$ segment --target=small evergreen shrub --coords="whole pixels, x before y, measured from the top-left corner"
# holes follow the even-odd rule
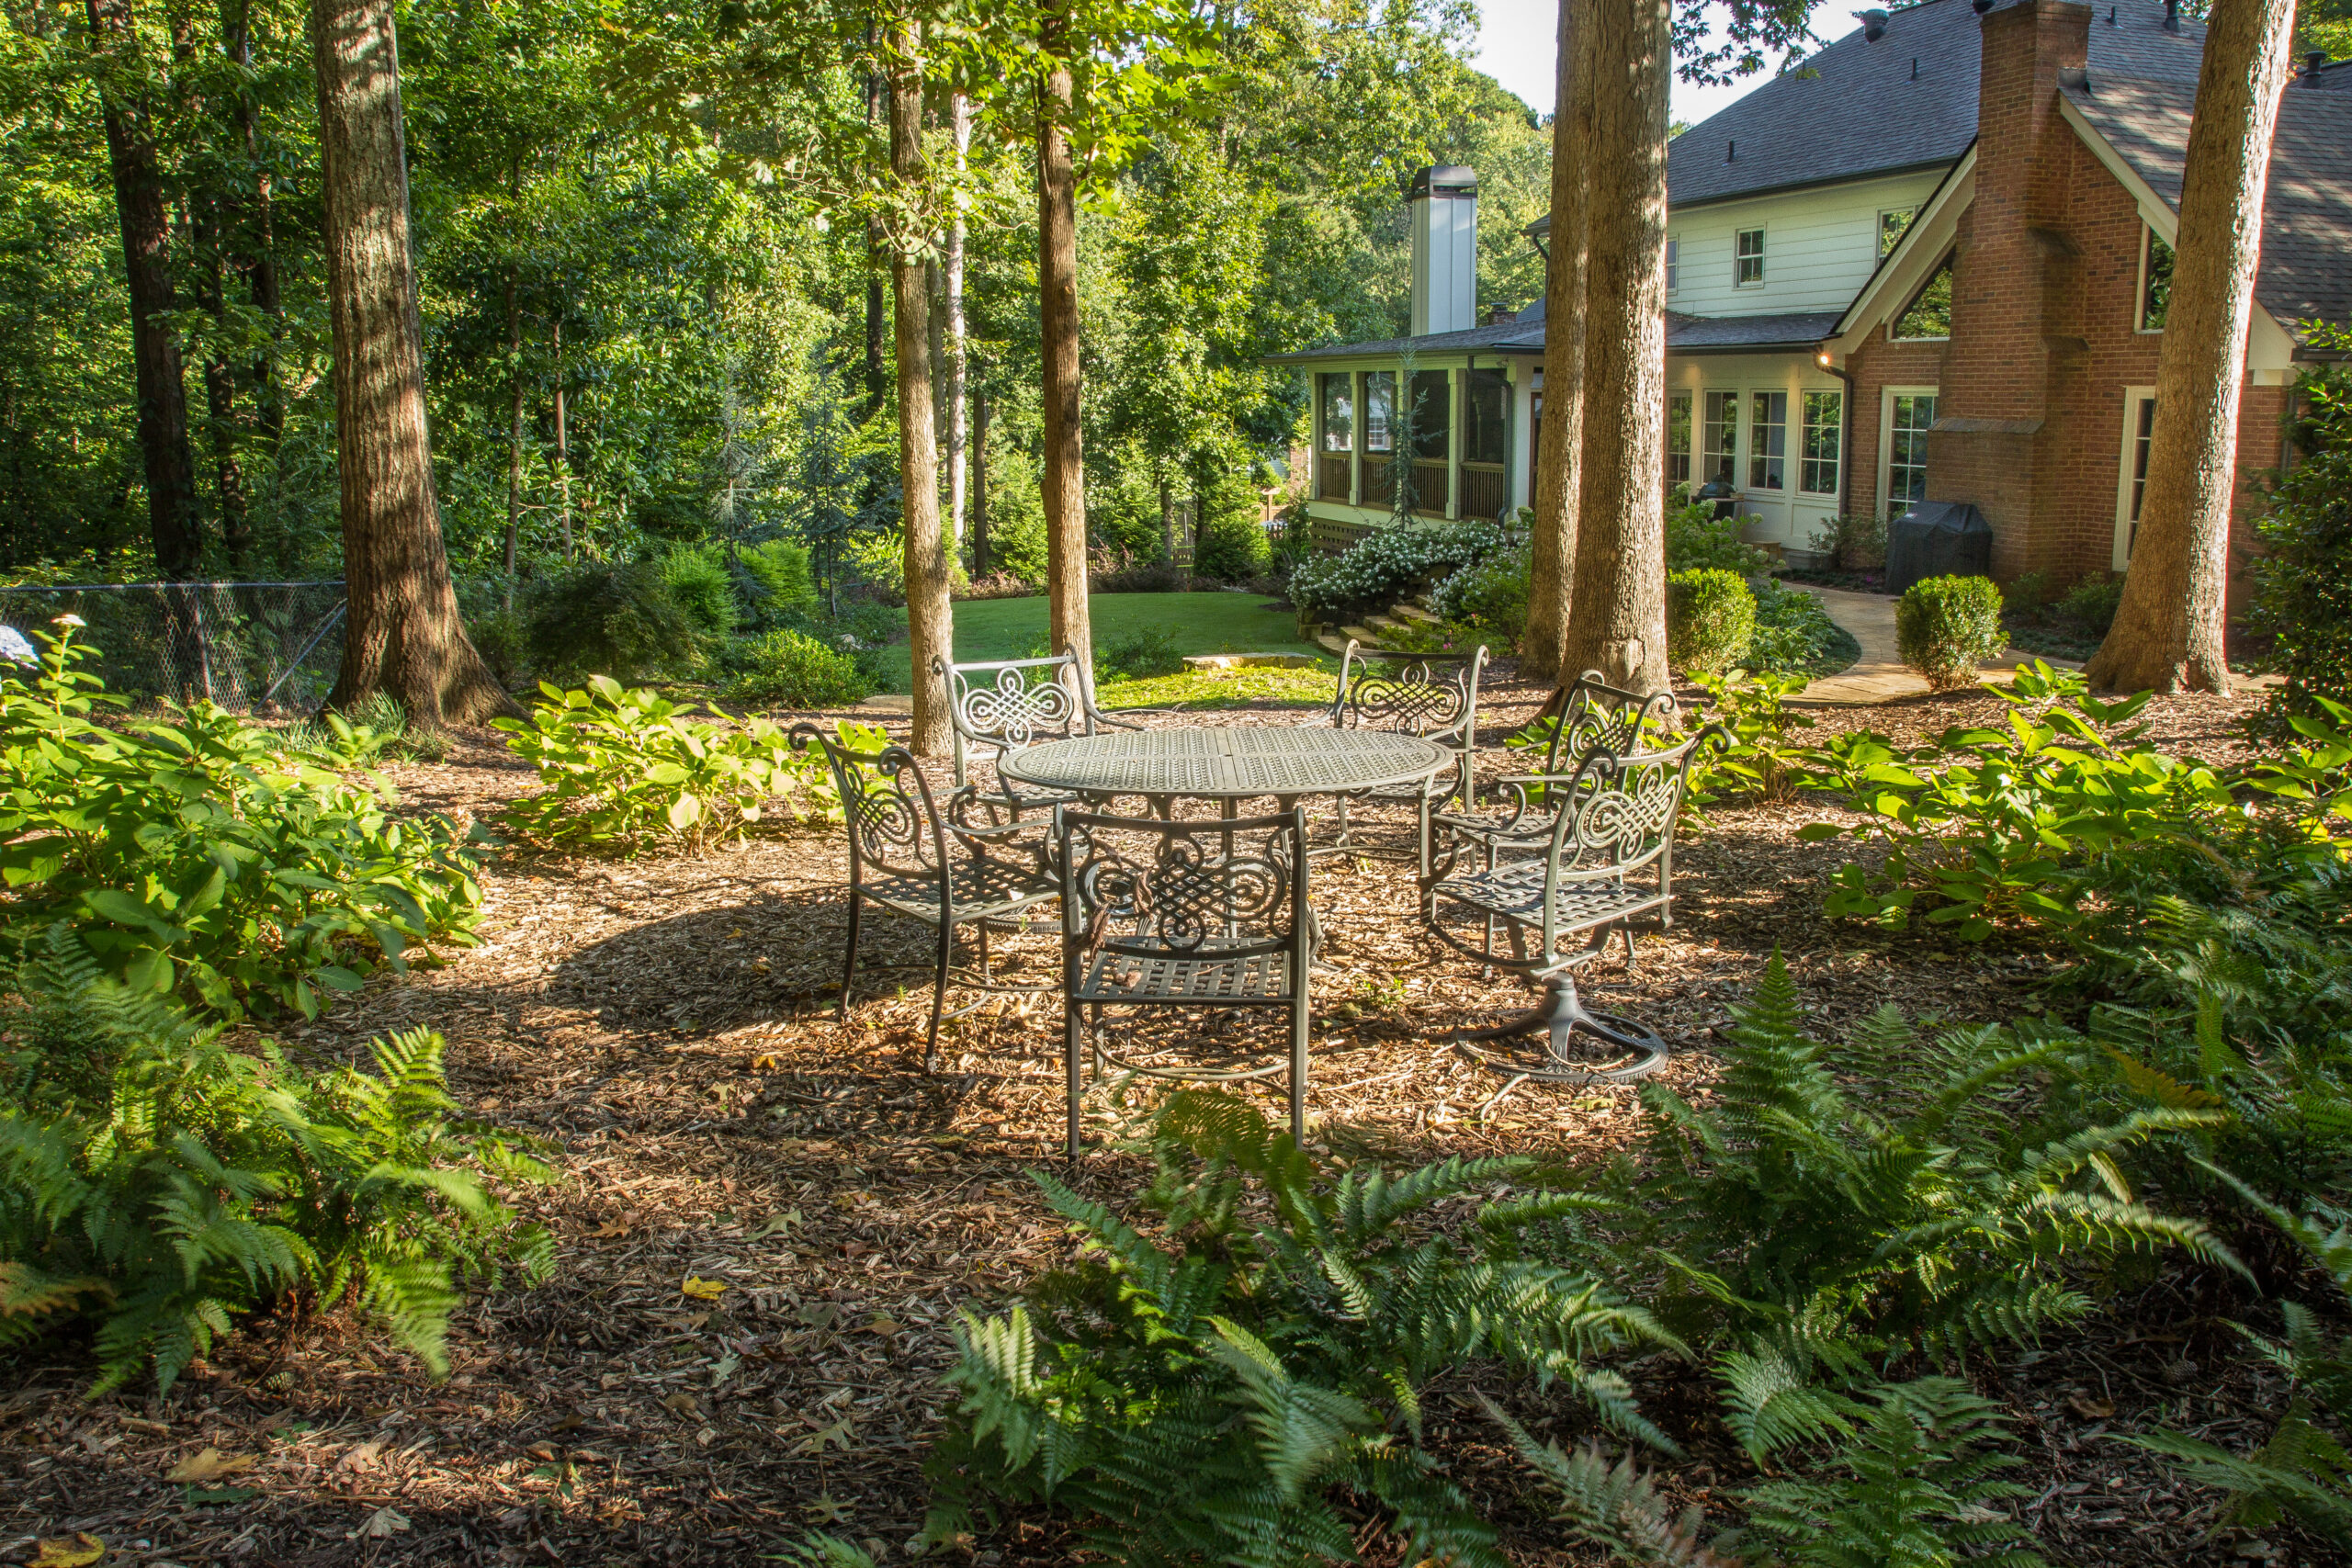
[[[2038,570],[2018,575],[2005,592],[2005,605],[2010,612],[2030,615],[2052,603],[2056,594],[2051,573]]]
[[[2104,637],[2110,628],[2119,609],[2123,587],[2122,576],[2107,573],[2092,573],[2080,580],[2055,603],[2059,612],[2083,624],[2093,635]]]
[[[2301,383],[2304,400],[2290,432],[2299,460],[2266,483],[2266,504],[2255,525],[2263,548],[2246,559],[2252,591],[2245,618],[2247,629],[2269,640],[2264,666],[2286,676],[2285,686],[2267,700],[2262,728],[2272,735],[2285,730],[2287,716],[2312,713],[2314,695],[2352,703],[2352,371],[2340,364],[2324,367]],[[2328,347],[2352,349],[2352,333],[2340,328],[2322,334]]]
[[[529,598],[526,642],[533,668],[546,679],[563,680],[601,673],[624,682],[682,673],[693,668],[704,650],[705,642],[694,618],[669,589],[656,562],[637,561],[616,563],[586,562],[568,570],[538,588]]]
[[[371,1042],[372,1071],[299,1069],[266,1041],[254,1055],[228,1050],[217,1026],[195,1026],[164,997],[116,985],[61,923],[18,976],[19,1004],[0,1017],[10,1047],[0,1089],[0,1344],[18,1342],[79,1317],[93,1324],[101,1371],[93,1393],[124,1386],[150,1369],[162,1392],[240,1315],[286,1295],[329,1306],[346,1296],[437,1374],[447,1370],[444,1338],[461,1280],[495,1287],[507,1269],[536,1283],[552,1268],[553,1244],[542,1229],[519,1223],[488,1185],[545,1180],[549,1173],[510,1144],[464,1122],[445,1089],[441,1037],[419,1030]]]
[[[1227,583],[1242,583],[1265,573],[1272,558],[1265,527],[1259,522],[1254,511],[1228,510],[1214,512],[1195,536],[1192,570],[1195,574]]]
[[[818,709],[846,706],[864,700],[873,689],[854,653],[829,646],[816,637],[790,628],[778,628],[746,645],[740,655],[743,671],[728,685],[728,695],[734,701],[795,709]]]
[[[1095,679],[1099,682],[1147,679],[1180,674],[1187,668],[1174,636],[1164,628],[1148,627],[1136,629],[1094,650]]]
[[[739,618],[736,588],[722,551],[712,546],[674,545],[662,553],[656,561],[661,583],[693,623],[697,636],[707,643],[723,642],[735,629]]]
[[[807,546],[791,540],[775,539],[738,549],[736,560],[751,589],[744,596],[749,603],[752,626],[772,625],[777,617],[791,613],[812,615],[820,606]]]
[[[1716,674],[1742,664],[1747,658],[1756,626],[1756,600],[1743,576],[1722,569],[1697,569],[1672,572],[1668,579],[1668,659],[1690,673]]]
[[[1905,665],[1927,679],[1934,689],[1945,690],[1973,682],[1983,661],[1998,656],[2007,641],[2001,619],[2003,602],[1999,590],[1990,580],[1980,577],[1946,576],[1925,579],[1908,588],[1897,604],[1897,650]]]

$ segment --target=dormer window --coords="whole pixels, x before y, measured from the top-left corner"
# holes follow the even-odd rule
[[[1881,259],[1891,254],[1908,227],[1916,212],[1914,207],[1881,211],[1878,215],[1877,254]]]
[[[2162,332],[2167,312],[2174,264],[2174,250],[2143,223],[2136,330],[2144,333]]]
[[[1735,286],[1740,288],[1761,287],[1765,280],[1765,230],[1758,228],[1736,231],[1736,259]]]

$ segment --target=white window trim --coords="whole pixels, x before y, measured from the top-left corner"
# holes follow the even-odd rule
[[[1786,384],[1754,385],[1742,394],[1742,419],[1749,465],[1757,458],[1753,400],[1758,396],[1782,396],[1782,418],[1779,423],[1781,437],[1782,483],[1777,487],[1748,483],[1740,487],[1743,491],[1780,498],[1793,498],[1798,479],[1794,468],[1798,459],[1791,437],[1792,428],[1801,430],[1801,395]],[[1752,477],[1752,466],[1746,470]]]
[[[1769,276],[1769,258],[1770,252],[1768,224],[1758,224],[1735,228],[1733,232],[1734,249],[1734,275],[1733,287],[1736,289],[1753,289],[1766,287]],[[1756,257],[1759,263],[1759,276],[1753,282],[1741,282],[1739,273],[1742,258],[1738,251],[1741,235],[1753,232],[1761,237],[1762,247]]]
[[[1800,385],[1791,398],[1792,416],[1788,426],[1794,431],[1793,440],[1783,439],[1792,448],[1790,455],[1793,467],[1789,492],[1793,497],[1838,498],[1842,489],[1850,455],[1847,450],[1848,415],[1846,389]],[[1808,396],[1835,396],[1839,400],[1838,419],[1835,424],[1838,451],[1834,463],[1835,477],[1828,490],[1817,491],[1806,489],[1804,481],[1805,433],[1804,404]]]
[[[2131,512],[2133,460],[2137,438],[2137,414],[2143,400],[2155,398],[2154,386],[2127,386],[2123,388],[2121,434],[2119,453],[2117,500],[2111,560],[2112,570],[2120,573],[2130,567]]]
[[[2143,217],[2135,275],[2135,285],[2132,306],[2135,335],[2162,335],[2162,326],[2150,328],[2145,323],[2148,264],[2152,247],[2151,242],[2157,238],[2152,226]]]
[[[1891,487],[1892,412],[1894,400],[1901,396],[1917,396],[1940,397],[1939,387],[1925,385],[1898,385],[1883,388],[1877,457],[1876,510],[1883,514],[1887,513]]]
[[[1665,269],[1667,280],[1667,292],[1671,293],[1679,292],[1679,235],[1670,231],[1666,237],[1666,248]]]
[[[1699,389],[1693,410],[1697,417],[1693,433],[1694,488],[1711,481],[1715,476],[1712,470],[1702,471],[1699,466],[1712,457],[1729,457],[1732,465],[1731,486],[1736,495],[1747,491],[1741,480],[1745,453],[1744,432],[1747,390],[1709,386]],[[1707,450],[1707,437],[1701,433],[1711,427],[1706,422],[1707,400],[1715,394],[1732,398],[1732,448],[1728,453],[1713,454]]]

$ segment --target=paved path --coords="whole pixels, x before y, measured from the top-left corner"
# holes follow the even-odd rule
[[[1792,703],[1805,706],[1866,706],[1930,692],[1928,682],[1903,664],[1896,651],[1895,599],[1883,595],[1792,583],[1782,585],[1792,591],[1811,593],[1822,602],[1832,620],[1854,636],[1861,649],[1858,660],[1842,673],[1813,682]],[[2003,657],[1984,666],[1986,671],[2008,671],[2034,656],[2011,649]],[[2055,667],[2080,668],[2075,662],[2053,659],[2045,660]]]

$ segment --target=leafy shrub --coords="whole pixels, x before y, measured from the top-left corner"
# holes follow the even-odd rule
[[[2057,601],[2056,608],[2063,614],[2082,623],[2092,634],[2104,637],[2110,628],[2120,607],[2123,583],[2121,576],[2095,572],[2081,579]]]
[[[2285,685],[2266,703],[2266,728],[2276,733],[2288,715],[2310,712],[2313,694],[2352,703],[2352,371],[2340,364],[2322,367],[2301,382],[2302,402],[2289,434],[2300,456],[2296,464],[2267,480],[2265,506],[2254,524],[2263,547],[2246,560],[2252,589],[2245,617],[2248,629],[2269,640],[2264,667],[2285,675]],[[2322,334],[2329,347],[2352,347],[2352,333],[2339,328]]]
[[[1901,660],[1939,691],[1973,682],[1982,661],[1997,656],[2007,644],[2001,621],[2002,599],[1996,585],[1985,578],[1947,576],[1920,580],[1905,592],[1897,605],[1897,645]]]
[[[739,548],[736,558],[752,592],[747,593],[753,626],[767,626],[785,614],[814,615],[820,606],[807,546],[781,538]]]
[[[526,643],[532,666],[545,678],[562,680],[600,673],[625,682],[684,672],[695,664],[706,646],[694,618],[671,592],[655,562],[584,563],[570,569],[540,587],[529,597]]]
[[[1813,547],[1830,555],[1835,568],[1850,572],[1874,572],[1884,567],[1886,547],[1886,519],[1868,513],[1837,516],[1812,536]]]
[[[1699,680],[1710,701],[1703,719],[1722,727],[1730,744],[1721,751],[1702,747],[1694,763],[1691,780],[1693,797],[1701,806],[1713,805],[1729,795],[1749,795],[1767,802],[1792,798],[1800,779],[1808,775],[1811,752],[1790,743],[1791,732],[1813,728],[1816,721],[1787,702],[1809,683],[1804,677],[1734,671],[1726,676]]]
[[[1196,574],[1229,583],[1242,583],[1267,571],[1271,559],[1267,533],[1253,511],[1213,511],[1195,536],[1192,570]]]
[[[741,654],[744,670],[728,687],[728,694],[734,700],[804,710],[844,706],[862,701],[873,689],[853,654],[837,649],[800,631],[778,627],[749,644]]]
[[[525,615],[516,609],[500,607],[469,618],[468,635],[501,687],[512,691],[526,679],[529,658],[529,627]]]
[[[1430,596],[1436,615],[1483,634],[1505,651],[1516,646],[1524,633],[1529,615],[1532,562],[1530,553],[1524,547],[1496,554],[1459,569],[1438,584]]]
[[[722,641],[734,631],[739,616],[735,585],[722,552],[713,546],[675,545],[663,551],[655,561],[661,584],[691,621],[697,635],[706,644]]]
[[[1462,1235],[1428,1230],[1430,1211],[1525,1172],[1525,1161],[1451,1159],[1396,1178],[1362,1167],[1333,1179],[1241,1100],[1218,1092],[1171,1096],[1153,1135],[1157,1177],[1141,1201],[1159,1218],[1157,1243],[1105,1207],[1033,1172],[1049,1204],[1085,1236],[1086,1260],[1037,1282],[1025,1307],[959,1328],[960,1362],[948,1380],[964,1396],[933,1465],[938,1500],[926,1534],[943,1540],[964,1529],[982,1496],[1049,1501],[1082,1518],[1089,1545],[1114,1561],[1292,1562],[1354,1557],[1350,1521],[1333,1504],[1343,1491],[1389,1515],[1407,1562],[1427,1559],[1502,1568],[1494,1533],[1424,1450],[1421,1389],[1439,1373],[1485,1360],[1566,1382],[1620,1427],[1662,1442],[1634,1412],[1622,1380],[1587,1365],[1595,1354],[1658,1337],[1645,1314],[1615,1303],[1589,1279],[1484,1247],[1530,1221],[1591,1209],[1584,1196],[1536,1191],[1479,1205]]]
[[[1173,563],[1098,546],[1091,552],[1087,583],[1091,592],[1105,593],[1158,592],[1182,592],[1192,586],[1185,569]]]
[[[18,1341],[78,1315],[95,1322],[100,1392],[127,1384],[150,1366],[162,1391],[240,1314],[284,1294],[328,1303],[347,1295],[436,1373],[446,1371],[443,1337],[458,1299],[452,1274],[494,1285],[508,1266],[534,1282],[550,1269],[554,1248],[543,1230],[520,1224],[482,1182],[546,1179],[547,1171],[502,1140],[461,1121],[444,1087],[441,1038],[419,1030],[370,1043],[374,1071],[302,1072],[265,1042],[256,1056],[228,1051],[216,1027],[197,1028],[164,998],[116,986],[61,924],[18,981],[27,1004],[6,1020],[17,1043],[0,1095],[0,1342]]]
[[[961,584],[953,585],[953,597],[957,600],[985,600],[1035,597],[1039,593],[1038,586],[1006,572],[990,573]]]
[[[2050,573],[2037,570],[2021,574],[2015,579],[2005,592],[2005,607],[2012,613],[2031,614],[2052,603],[2057,594]]]
[[[87,655],[70,633],[51,640],[33,684],[0,678],[0,956],[16,960],[57,920],[70,922],[109,976],[141,990],[177,991],[223,1015],[285,1007],[315,1015],[318,988],[355,990],[379,964],[400,970],[411,943],[444,941],[468,946],[481,900],[472,862],[445,818],[394,818],[387,796],[353,787],[323,769],[277,754],[278,740],[204,703],[110,729],[90,720],[96,707],[119,704],[78,665]]]
[[[1746,661],[1747,668],[1772,673],[1822,675],[1842,669],[1860,656],[1859,644],[1832,620],[1821,602],[1810,593],[1783,590],[1774,582],[1750,583],[1756,601],[1755,627]]]
[[[407,713],[396,698],[379,691],[360,702],[348,716],[327,711],[315,719],[302,719],[277,733],[277,742],[283,750],[342,771],[369,768],[388,752],[401,749],[408,737]]]
[[[1443,525],[1391,526],[1372,534],[1339,558],[1307,555],[1295,567],[1290,584],[1291,600],[1303,611],[1328,618],[1344,611],[1385,606],[1423,581],[1437,581],[1463,568],[1487,560],[1519,543],[1514,531],[1494,523],[1466,521]]]
[[[492,722],[512,735],[508,747],[537,769],[546,791],[510,805],[504,818],[518,834],[560,848],[633,854],[656,842],[702,853],[766,817],[770,801],[801,796],[811,810],[838,810],[820,757],[795,751],[785,730],[761,718],[739,724],[714,708],[717,721],[693,718],[694,709],[597,675],[584,690],[565,691],[545,683],[528,721],[503,718]]]
[[[1764,570],[1770,562],[1767,553],[1740,540],[1742,523],[1737,516],[1715,518],[1712,502],[1676,502],[1668,506],[1665,525],[1667,566],[1669,572],[1687,570],[1725,570],[1745,576]]]
[[[1739,665],[1746,658],[1754,635],[1756,601],[1742,576],[1721,569],[1696,569],[1673,572],[1668,578],[1668,622],[1669,659],[1685,670],[1699,674],[1714,674]]]
[[[1145,627],[1132,631],[1094,650],[1095,677],[1098,682],[1155,678],[1182,673],[1187,665],[1172,634],[1163,628]]]

